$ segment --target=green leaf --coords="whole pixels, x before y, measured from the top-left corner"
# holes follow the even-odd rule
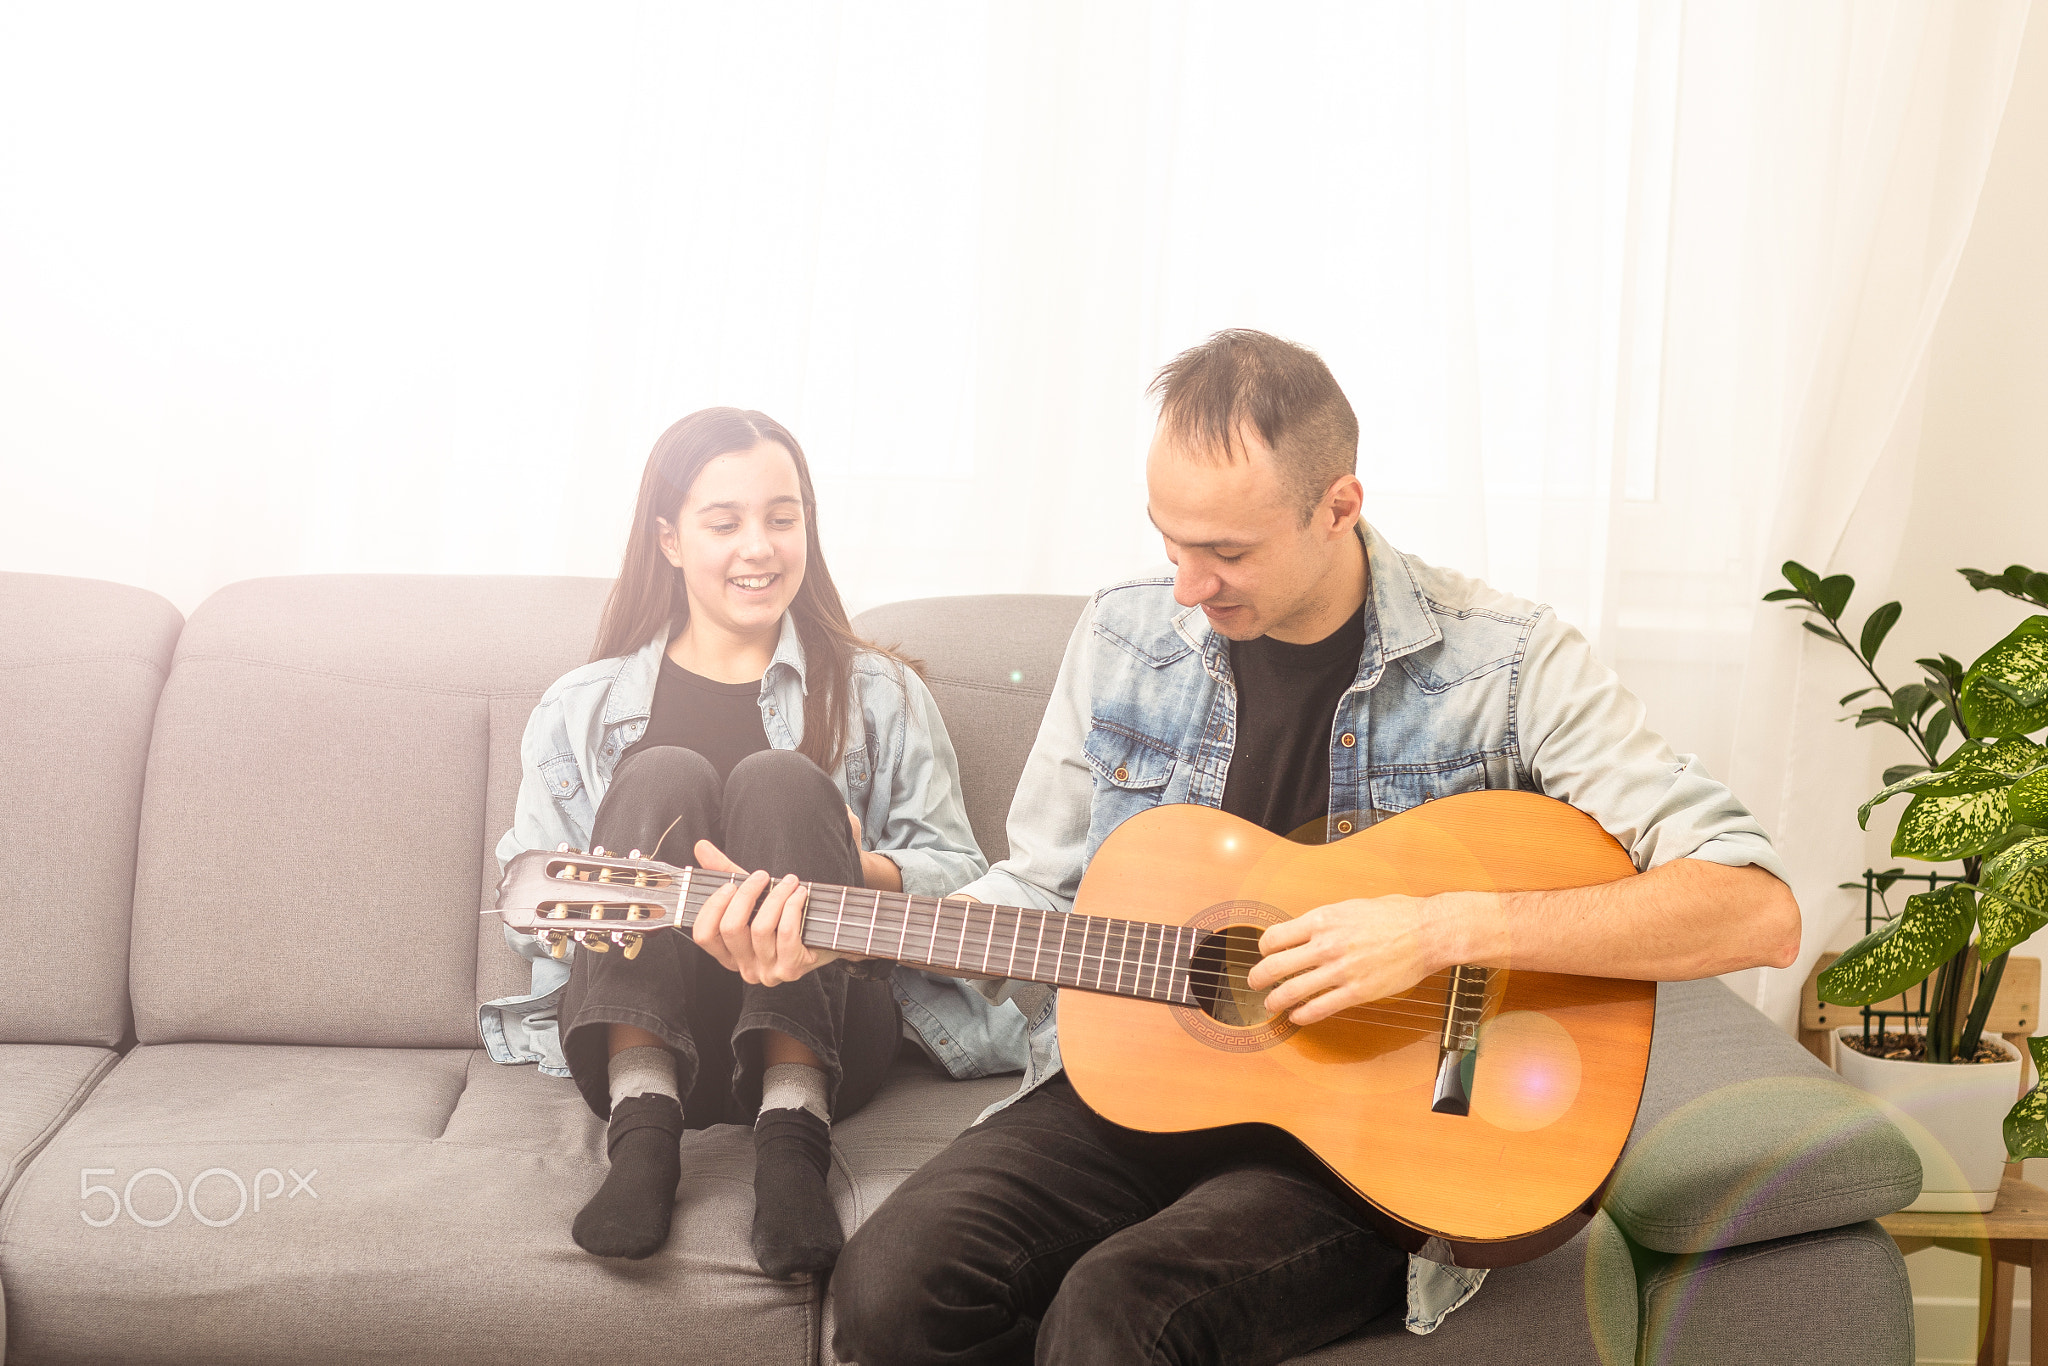
[[[1810,598],[1817,598],[1821,580],[1813,572],[1797,562],[1788,560],[1782,567],[1781,571],[1786,580],[1803,595]]]
[[[2048,605],[2048,573],[2030,572],[2024,578],[2023,586],[2025,595],[2038,604]]]
[[[1980,738],[2021,736],[2048,726],[2048,616],[2035,614],[1977,659],[1966,675],[1957,695],[1962,717],[1972,735]],[[2042,699],[2037,705],[2020,699],[2034,695]]]
[[[1908,777],[1928,771],[1928,765],[1909,763],[1889,767],[1884,771],[1883,779],[1888,786]]]
[[[1805,596],[1795,589],[1778,589],[1765,594],[1762,600],[1766,602],[1773,602],[1797,599],[1802,600]]]
[[[2009,775],[1986,769],[1968,769],[1960,773],[1945,767],[1923,771],[1893,782],[1865,802],[1858,810],[1859,827],[1867,828],[1868,813],[1894,796],[1932,789],[1931,795],[1938,797],[1958,797],[2007,787],[2011,781]],[[2002,830],[2007,821],[2000,823]],[[1894,848],[1895,853],[1905,852]]]
[[[1913,683],[1902,686],[1890,695],[1894,715],[1903,726],[1934,700],[1932,692],[1923,684]]]
[[[1877,874],[1875,878],[1876,889],[1881,896],[1886,892],[1902,878],[1907,875],[1904,867],[1895,867]]]
[[[1838,700],[1838,705],[1845,706],[1852,701],[1870,693],[1883,691],[1879,688],[1872,685],[1849,693]]]
[[[1832,1004],[1856,1006],[1895,996],[1926,978],[1939,964],[1963,948],[1977,919],[1974,895],[1966,884],[1956,884],[1909,898],[1904,912],[1887,926],[1863,938],[1820,975],[1817,986],[1820,999]]]
[[[2002,892],[1982,891],[1979,902],[1980,918],[1979,956],[1986,961],[2008,951],[2048,924],[2048,907],[2042,900],[2048,897],[2048,869],[2036,868],[2021,874]]]
[[[2048,1036],[2034,1036],[2027,1041],[2032,1054],[2037,1082],[2009,1111],[2001,1126],[2009,1160],[2015,1161],[2029,1157],[2048,1156],[2048,1093],[2043,1092],[2041,1078],[2048,1077]]]
[[[1945,704],[1926,724],[1924,730],[1925,743],[1929,752],[1938,756],[1941,746],[1948,734],[1954,714]]]
[[[1809,620],[1801,623],[1805,629],[1831,642],[1839,642],[1840,638],[1835,631]]]
[[[1818,606],[1831,621],[1838,619],[1845,608],[1854,588],[1854,578],[1845,574],[1831,575],[1822,580],[1815,595]]]
[[[1866,660],[1873,660],[1887,635],[1903,613],[1901,604],[1895,601],[1883,605],[1871,613],[1864,625],[1861,635],[1862,653]]]

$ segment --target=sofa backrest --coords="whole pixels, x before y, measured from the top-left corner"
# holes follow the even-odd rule
[[[1039,727],[1067,642],[1088,598],[1077,595],[982,595],[930,598],[883,605],[860,614],[852,624],[861,636],[924,662],[926,680],[936,698],[958,756],[969,817],[981,849],[991,863],[1007,856],[1006,822],[1012,793]]]
[[[152,720],[182,622],[176,607],[152,592],[117,584],[41,574],[0,573],[0,748],[12,788],[5,825],[10,856],[0,874],[0,924],[5,924],[11,972],[30,989],[0,996],[0,1042],[119,1045],[129,1024],[127,970],[137,825]]]
[[[588,657],[608,580],[567,578],[348,575],[258,579],[225,587],[195,610],[181,637],[157,713],[141,822],[131,973],[137,1037],[146,1044],[179,1040],[457,1047],[476,1043],[474,1002],[521,987],[520,962],[502,946],[497,920],[476,915],[496,899],[495,842],[512,821],[522,729],[545,687]]]

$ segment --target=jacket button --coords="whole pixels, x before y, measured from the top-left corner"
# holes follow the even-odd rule
[[[1340,834],[1347,834],[1351,832],[1353,828],[1352,822],[1348,820],[1339,820],[1337,824],[1337,829]]]
[[[1118,782],[1127,781],[1129,776],[1127,768],[1123,766],[1119,766],[1115,771],[1114,776]]]
[[[1347,732],[1340,735],[1340,742],[1343,747],[1349,748],[1354,746],[1356,742],[1356,738],[1353,733]]]
[[[775,706],[770,706],[768,709],[768,714],[772,716],[777,714]]]

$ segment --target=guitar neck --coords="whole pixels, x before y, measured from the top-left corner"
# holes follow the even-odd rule
[[[1202,934],[1190,928],[985,903],[954,896],[937,898],[808,881],[802,935],[805,945],[838,953],[886,959],[951,976],[1007,978],[1176,1004],[1193,1005],[1186,966]],[[716,890],[739,880],[739,876],[689,868],[678,877],[676,925],[690,930],[701,907]]]

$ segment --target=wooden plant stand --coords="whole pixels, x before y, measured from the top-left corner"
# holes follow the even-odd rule
[[[2038,1298],[2030,1317],[2030,1359],[2048,1366],[2048,1192],[2018,1177],[2014,1163],[2007,1170],[1993,1210],[1983,1213],[1894,1213],[1879,1220],[1905,1255],[1929,1247],[1941,1247],[1980,1258],[1977,1362],[1982,1366],[2006,1366],[2009,1361],[2015,1266],[2030,1266]]]
[[[2023,1180],[2021,1163],[2008,1164],[1992,1211],[1893,1213],[1879,1221],[1905,1255],[1929,1247],[1940,1247],[1979,1257],[1978,1366],[2008,1366],[2015,1266],[2031,1267],[2039,1300],[2030,1316],[2030,1353],[2035,1366],[2048,1366],[2048,1191]],[[2018,1049],[2021,1057],[2020,1095],[2032,1084],[2027,1038],[2036,1031],[2040,998],[2041,960],[2011,957],[1986,1022],[1986,1032],[1999,1034]],[[1803,986],[1799,1041],[1831,1067],[1834,1029],[1861,1022],[1860,1008],[1833,1006],[1818,1000],[1815,979],[1839,955],[1824,953]],[[1906,996],[1883,1004],[1894,1014],[1909,1008]],[[1974,992],[1976,962],[1971,956],[1965,998]]]

